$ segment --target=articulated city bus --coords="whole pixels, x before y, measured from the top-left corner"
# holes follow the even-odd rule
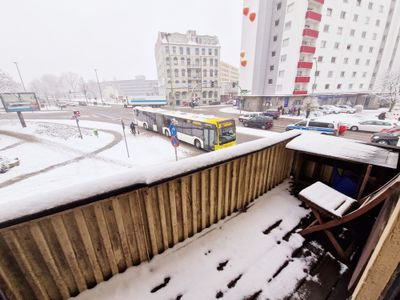
[[[218,118],[214,116],[205,115],[175,111],[171,111],[162,109],[147,107],[134,107],[134,117],[135,121],[140,127],[157,132],[167,136],[171,136],[169,128],[171,123],[175,124],[177,131],[177,138],[182,141],[190,144],[207,151],[211,151],[229,147],[236,144],[236,132],[234,119]]]

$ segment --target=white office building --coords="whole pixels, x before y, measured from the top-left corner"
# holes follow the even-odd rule
[[[149,80],[144,76],[136,76],[134,79],[124,80],[105,81],[101,83],[102,88],[104,92],[108,91],[116,96],[124,96],[122,97],[133,96],[137,97],[142,96],[153,96],[159,94],[158,87],[158,80]]]
[[[184,34],[160,32],[155,47],[155,54],[157,67],[159,88],[160,92],[164,94],[171,105],[188,105],[192,99],[197,98],[201,104],[208,104],[215,101],[219,101],[219,77],[220,47],[217,36],[201,35],[196,34],[196,31],[191,30]]]
[[[219,71],[220,77],[219,81],[220,83],[220,89],[221,95],[230,96],[230,98],[238,94],[238,93],[239,72],[238,68],[225,62],[221,61],[220,63],[220,67]]]
[[[400,71],[400,52],[397,51],[400,37],[400,1],[392,0],[265,0],[246,0],[244,4],[243,13],[241,65],[240,70],[240,84],[243,89],[249,90],[251,95],[286,95],[292,98],[297,95],[353,94],[378,92],[386,73]]]

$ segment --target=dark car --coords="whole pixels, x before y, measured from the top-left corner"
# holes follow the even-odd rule
[[[376,133],[371,136],[371,142],[373,143],[377,143],[382,145],[386,145],[397,146],[397,144],[399,140],[400,133],[399,132],[395,133],[391,133],[379,132],[380,133]]]
[[[87,103],[84,101],[80,101],[78,102],[79,106],[87,106]]]
[[[268,116],[273,118],[274,119],[278,119],[280,115],[280,112],[276,109],[269,109],[267,110],[262,113],[264,116]]]
[[[219,101],[213,101],[208,104],[212,105],[219,105],[222,103]]]
[[[265,116],[254,116],[247,120],[245,120],[243,121],[243,125],[246,127],[257,127],[263,129],[270,129],[273,125],[273,120],[271,117]]]

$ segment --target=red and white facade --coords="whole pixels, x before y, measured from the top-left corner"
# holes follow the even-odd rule
[[[357,93],[378,90],[386,72],[400,72],[400,53],[397,49],[400,37],[400,17],[400,1],[388,0],[244,0],[242,28],[242,43],[240,75],[240,88],[249,90],[251,95],[297,95],[335,93]]]

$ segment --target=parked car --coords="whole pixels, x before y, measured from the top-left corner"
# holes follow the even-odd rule
[[[342,134],[346,131],[347,127],[343,125],[339,127],[336,123],[332,122],[314,120],[310,120],[306,119],[301,121],[294,124],[289,124],[286,128],[287,131],[296,129],[298,130],[313,131],[318,132],[324,134],[336,135],[337,133]]]
[[[222,103],[219,101],[213,101],[208,104],[212,105],[219,105]]]
[[[400,132],[394,133],[378,132],[380,133],[376,133],[371,136],[371,142],[374,143],[385,145],[388,145],[397,146],[399,140]]]
[[[322,108],[326,110],[331,111],[331,113],[337,114],[342,112],[342,109],[333,105],[322,105]]]
[[[385,120],[366,120],[358,123],[348,124],[349,129],[352,131],[360,131],[375,132],[379,132],[384,129],[389,129],[398,124],[395,124],[397,123],[391,121]]]
[[[356,110],[350,106],[348,105],[335,105],[340,109],[341,109],[342,112],[347,113],[352,113],[352,114],[356,112]]]
[[[400,133],[400,126],[395,126],[393,127],[388,129],[384,129],[379,132],[386,133]]]
[[[280,115],[280,112],[276,109],[269,109],[267,110],[263,112],[262,111],[262,115],[272,117],[274,119],[278,119]]]
[[[261,114],[259,113],[246,113],[246,114],[239,116],[238,120],[243,123],[244,120],[248,120],[253,117],[255,116],[259,116]]]
[[[246,120],[243,121],[243,125],[246,127],[257,127],[263,129],[268,129],[272,128],[273,124],[273,118],[271,117],[260,115],[252,117],[250,119]]]
[[[78,102],[79,106],[87,106],[87,103],[84,101],[80,101]]]
[[[332,109],[326,106],[319,106],[318,109],[318,111],[322,112],[324,114],[332,114],[335,112]]]

